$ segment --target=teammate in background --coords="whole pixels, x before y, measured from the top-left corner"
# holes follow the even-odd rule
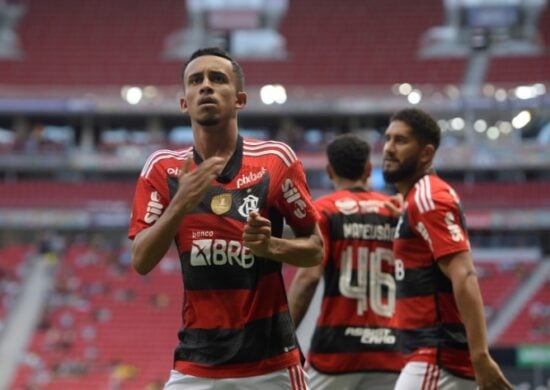
[[[383,155],[383,172],[386,182],[393,183],[404,198],[404,211],[399,221],[394,242],[395,274],[397,285],[397,298],[396,318],[400,331],[402,349],[406,356],[406,363],[396,385],[396,390],[413,389],[475,389],[477,383],[480,389],[513,389],[489,354],[486,328],[482,299],[472,259],[464,217],[458,196],[452,188],[435,174],[432,163],[442,135],[437,124],[427,113],[417,109],[405,109],[394,114],[386,131]]]
[[[246,105],[247,96],[243,89],[244,79],[242,69],[225,51],[215,48],[200,49],[192,55],[182,70],[183,96],[180,101],[182,111],[190,116],[194,140],[194,147],[178,151],[162,150],[152,154],[146,162],[138,180],[128,237],[133,238],[132,255],[133,266],[139,274],[147,274],[158,264],[174,239],[180,256],[184,286],[182,318],[183,326],[178,335],[180,342],[174,354],[174,368],[164,389],[307,389],[300,359],[300,352],[288,307],[281,271],[282,262],[300,266],[314,266],[322,261],[323,243],[301,163],[289,147],[281,142],[245,139],[238,134],[237,113]],[[281,239],[284,219],[293,228],[296,238]]]
[[[396,300],[393,267],[392,241],[397,220],[384,204],[390,200],[386,195],[370,191],[367,184],[371,172],[369,145],[355,135],[345,134],[334,139],[327,147],[328,164],[326,170],[337,191],[315,200],[315,205],[321,216],[320,224],[325,244],[325,256],[322,264],[316,267],[298,269],[289,291],[290,312],[298,327],[309,307],[319,281],[323,276],[325,284],[322,304],[308,355],[310,382],[311,388],[316,390],[331,389],[392,389],[402,366],[395,333],[391,326]]]

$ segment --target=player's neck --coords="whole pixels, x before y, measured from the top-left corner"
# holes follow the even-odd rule
[[[426,168],[419,170],[413,175],[406,179],[402,181],[395,183],[395,186],[399,193],[400,193],[405,197],[410,190],[416,183],[421,178],[426,175],[436,173],[431,165]]]
[[[335,189],[339,191],[348,190],[356,188],[361,188],[365,190],[367,190],[368,189],[366,181],[362,180],[351,180],[339,178],[340,179],[334,180],[334,185]]]
[[[206,159],[214,156],[223,157],[227,159],[234,153],[236,147],[238,136],[238,132],[236,127],[230,127],[222,130],[217,129],[207,128],[193,129],[194,135],[194,144],[196,152],[204,159]]]

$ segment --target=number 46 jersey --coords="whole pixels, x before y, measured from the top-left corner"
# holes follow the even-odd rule
[[[396,300],[396,286],[394,278],[394,263],[392,251],[392,242],[397,221],[384,206],[384,201],[389,200],[388,196],[358,188],[334,192],[318,199],[315,205],[321,216],[320,225],[325,243],[324,274],[325,288],[320,312],[308,355],[309,364],[318,371],[327,374],[336,374],[358,372],[399,372],[402,367],[402,357],[398,350],[397,334],[392,326]]]

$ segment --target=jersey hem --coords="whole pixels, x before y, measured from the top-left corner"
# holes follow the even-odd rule
[[[201,365],[187,361],[175,361],[174,365],[174,369],[182,374],[211,379],[234,378],[239,378],[263,375],[301,364],[299,351],[296,349],[290,352],[280,355],[274,358],[261,361],[246,363],[235,365],[223,365],[209,366]]]

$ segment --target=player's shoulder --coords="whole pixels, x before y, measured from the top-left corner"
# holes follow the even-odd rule
[[[251,158],[261,158],[266,160],[270,160],[275,163],[283,164],[288,167],[295,163],[298,159],[294,151],[290,146],[283,142],[271,140],[260,140],[248,138],[243,138],[243,156]]]
[[[322,209],[328,211],[340,212],[345,214],[358,213],[368,213],[386,211],[384,202],[390,199],[388,195],[381,193],[370,191],[356,192],[345,190],[339,190],[319,197],[315,200],[315,204],[318,209]]]
[[[452,187],[446,182],[437,176],[435,175],[425,175],[416,182],[407,197],[407,201],[410,207],[416,208],[419,212],[424,213],[436,209],[438,205],[445,204],[459,203],[458,197]]]
[[[177,150],[161,149],[154,152],[148,157],[144,165],[140,174],[141,177],[149,178],[152,172],[160,168],[165,168],[165,169],[169,175],[178,175],[183,161],[189,158],[192,158],[193,152],[193,148],[191,147]],[[168,172],[171,168],[175,172]]]
[[[314,201],[314,204],[316,208],[321,209],[325,209],[332,208],[334,204],[335,200],[339,198],[337,194],[338,193],[333,192],[329,193],[318,196]]]
[[[390,200],[391,196],[385,193],[374,191],[368,191],[363,195],[365,199],[369,200],[378,201],[382,201],[382,202]]]

